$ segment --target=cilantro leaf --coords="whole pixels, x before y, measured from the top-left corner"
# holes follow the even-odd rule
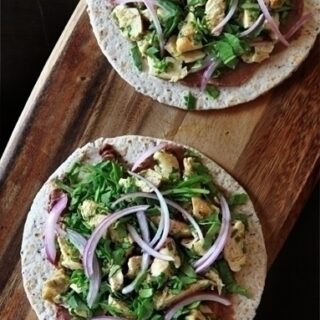
[[[137,45],[134,45],[131,49],[131,55],[133,59],[134,64],[140,72],[141,70],[142,72],[142,59],[141,54]]]
[[[191,92],[188,93],[188,94],[184,96],[184,103],[188,110],[194,110],[196,107],[196,101],[197,101],[195,97],[193,96]]]
[[[210,86],[210,85],[206,87],[206,91],[207,95],[213,99],[217,99],[218,98],[220,94],[220,90],[216,87],[214,86]]]

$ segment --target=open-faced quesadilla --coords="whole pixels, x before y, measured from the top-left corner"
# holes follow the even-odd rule
[[[21,252],[23,280],[28,297],[39,319],[134,319],[141,320],[200,319],[240,320],[253,319],[263,290],[266,272],[266,252],[260,224],[251,201],[241,186],[217,164],[194,149],[168,141],[138,136],[125,136],[107,139],[99,139],[75,151],[57,170],[42,187],[35,199],[26,221]]]
[[[306,57],[314,42],[319,29],[319,15],[320,5],[319,0],[201,0],[87,0],[90,19],[96,37],[103,52],[120,75],[138,91],[160,101],[176,107],[192,109],[214,109],[223,108],[251,100],[273,87],[289,76]]]

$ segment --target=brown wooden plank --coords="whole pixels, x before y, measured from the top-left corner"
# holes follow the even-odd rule
[[[319,55],[319,42],[305,62],[291,78],[275,89],[252,102],[228,110],[201,112],[187,112],[165,106],[137,93],[117,75],[100,52],[91,31],[83,2],[78,7],[53,52],[29,99],[3,156],[0,167],[0,288],[2,292],[0,302],[0,319],[36,319],[23,292],[20,270],[19,254],[23,225],[32,200],[39,188],[51,173],[76,147],[101,136],[112,136],[134,133],[166,138],[185,143],[197,148],[218,162],[240,181],[252,197],[263,225],[270,263],[274,260],[297,218],[300,211],[318,178],[320,141],[318,108],[320,104],[319,95],[320,65],[314,63]]]

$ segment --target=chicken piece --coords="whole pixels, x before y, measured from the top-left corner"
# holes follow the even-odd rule
[[[271,9],[277,9],[283,6],[285,1],[286,0],[269,0],[269,5]]]
[[[151,169],[147,169],[140,172],[139,171],[139,175],[143,176],[145,178],[150,182],[156,187],[160,187],[159,186],[161,182],[162,178],[161,174]],[[145,182],[139,179],[136,179],[135,184],[136,182],[136,186],[143,192],[145,192],[149,193],[153,192],[153,188],[151,187]]]
[[[196,40],[196,32],[195,25],[194,25],[196,20],[195,15],[191,12],[189,12],[185,19],[184,23],[178,35],[178,37],[176,43],[176,49],[178,53],[182,53],[202,48],[203,46],[201,42]]]
[[[124,5],[117,5],[112,12],[113,17],[117,23],[120,29],[122,34],[129,39],[133,41],[139,40],[143,32],[143,24],[141,16],[138,9],[133,7],[128,7]]]
[[[170,229],[169,234],[177,238],[189,237],[192,236],[192,233],[188,225],[188,224],[185,223],[177,220],[171,219],[170,220]],[[157,225],[159,225],[160,220],[160,216],[152,216],[151,215],[150,220]]]
[[[196,218],[201,219],[207,218],[213,214],[218,211],[218,208],[214,205],[204,200],[199,197],[192,197],[193,214]]]
[[[183,172],[184,177],[188,177],[188,176],[192,175],[193,171],[193,167],[194,159],[195,158],[189,157],[183,159],[184,173]]]
[[[164,63],[167,64],[168,68],[164,71],[160,71],[157,67],[157,65],[158,61],[153,58],[148,56],[147,59],[149,70],[148,69],[149,74],[158,77],[162,79],[168,80],[171,82],[177,82],[177,81],[186,77],[188,73],[187,68],[182,66],[182,62],[177,60],[177,59],[170,57],[165,57],[164,59]]]
[[[170,153],[168,153],[164,151],[157,151],[153,156],[154,160],[156,160],[158,165],[156,167],[155,165],[155,170],[160,173],[164,180],[165,179],[169,179],[171,174],[175,172],[179,172],[180,168],[179,167],[179,163],[176,157]]]
[[[119,265],[119,268],[114,272],[111,271],[108,278],[111,290],[113,292],[119,291],[123,287],[124,277],[121,269]],[[115,267],[117,267],[116,265]]]
[[[146,55],[147,50],[152,44],[153,33],[149,32],[145,34],[142,39],[137,41],[137,45],[142,57],[147,57],[147,53]]]
[[[185,315],[185,320],[206,320],[207,318],[203,315],[201,311],[194,309],[190,311],[186,317]]]
[[[87,222],[89,226],[93,229],[102,222],[102,220],[106,218],[106,215],[101,214],[97,214],[97,215],[93,217],[89,220]]]
[[[200,256],[203,256],[207,251],[203,248],[204,242],[204,240],[201,240],[197,238],[192,238],[194,239],[183,239],[181,242],[182,246],[183,246],[191,250],[195,253]]]
[[[154,297],[154,302],[156,311],[157,310],[162,310],[175,303],[192,294],[201,290],[205,290],[211,286],[211,281],[206,279],[204,279],[196,282],[197,283],[192,284],[189,286],[183,291],[178,294],[176,294],[170,293],[170,291],[167,287],[162,290],[161,292],[157,292]]]
[[[69,284],[69,280],[68,276],[64,273],[62,269],[59,269],[54,272],[52,276],[44,282],[44,285],[42,291],[42,298],[52,303],[59,303],[61,302],[60,295],[67,291]]]
[[[209,0],[206,2],[205,9],[205,17],[207,24],[207,26],[211,31],[212,35],[217,36],[221,34],[222,30],[223,29],[217,30],[214,33],[212,30],[223,20],[225,16],[226,4],[226,0]]]
[[[108,300],[108,304],[114,309],[117,314],[118,315],[124,317],[129,320],[134,319],[135,319],[134,314],[130,309],[129,307],[124,301],[114,298],[110,295],[109,294]]]
[[[161,275],[162,273],[167,279],[170,275],[171,276],[173,271],[171,266],[171,262],[155,258],[152,263],[150,269],[151,274],[153,277],[157,277]],[[159,252],[165,255],[167,255],[173,258],[174,258],[173,264],[175,268],[179,268],[181,265],[181,259],[177,251],[175,243],[173,239],[172,238],[168,238]]]
[[[217,288],[219,295],[221,295],[222,289],[224,286],[224,285],[218,273],[218,272],[213,269],[207,272],[206,271],[205,277],[212,281],[213,286],[211,287],[212,291],[214,288]]]
[[[67,239],[60,237],[57,238],[61,254],[60,261],[61,265],[69,269],[73,270],[78,269],[83,269],[82,264],[80,261],[80,256],[78,251]]]
[[[247,63],[259,63],[269,58],[272,51],[273,51],[274,47],[274,43],[272,42],[264,42],[260,44],[256,44],[254,47],[254,51],[249,53],[247,53],[241,56],[242,60]]]
[[[84,220],[88,220],[94,216],[96,215],[99,204],[92,200],[84,200],[80,207],[80,212]]]
[[[237,272],[241,270],[241,267],[245,264],[246,260],[245,245],[244,241],[245,239],[245,228],[244,224],[240,221],[236,221],[232,227],[231,231],[231,235],[226,244],[224,248],[224,257],[228,264],[230,268],[233,272]]]
[[[205,57],[205,53],[201,50],[196,50],[184,53],[179,53],[176,48],[177,36],[171,36],[165,46],[165,48],[170,55],[176,59],[183,62],[188,63],[194,62]]]
[[[133,256],[128,259],[128,268],[127,277],[131,279],[133,279],[137,276],[139,272],[141,267],[142,257],[140,256]]]

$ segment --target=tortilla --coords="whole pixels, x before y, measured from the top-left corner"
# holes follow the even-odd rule
[[[156,138],[137,136],[122,136],[108,139],[101,138],[74,151],[69,157],[51,176],[40,190],[35,198],[27,218],[23,235],[21,255],[23,282],[28,298],[38,317],[42,320],[55,319],[56,307],[41,298],[43,284],[53,272],[55,268],[47,261],[44,252],[44,242],[43,238],[49,195],[52,190],[51,182],[54,178],[63,176],[72,166],[74,162],[81,160],[92,163],[96,163],[102,160],[98,150],[105,143],[112,144],[126,162],[132,164],[137,157],[150,147],[164,141]],[[263,291],[266,274],[267,255],[260,223],[250,198],[245,205],[239,207],[239,212],[248,213],[249,231],[246,236],[247,262],[241,271],[236,274],[236,279],[247,288],[253,295],[251,300],[241,296],[234,296],[232,301],[235,312],[235,320],[246,320],[253,319]],[[217,186],[227,195],[231,193],[245,193],[244,189],[223,169],[213,161],[190,147],[184,146],[185,148],[197,152],[210,171]]]
[[[313,14],[313,19],[308,22],[303,28],[300,37],[292,41],[290,46],[284,51],[274,55],[269,59],[267,63],[262,64],[248,81],[239,87],[222,87],[220,91],[220,96],[214,100],[206,95],[205,93],[201,93],[199,88],[192,88],[180,82],[174,83],[154,77],[145,72],[141,72],[134,66],[130,52],[132,44],[122,36],[118,27],[112,19],[111,14],[114,4],[112,0],[87,0],[88,10],[91,24],[99,45],[102,51],[119,75],[139,92],[163,103],[180,108],[186,109],[184,100],[184,96],[190,92],[199,100],[195,109],[201,110],[216,109],[220,109],[229,107],[252,100],[279,84],[293,73],[304,60],[307,56],[314,43],[320,28],[320,4],[319,0],[305,0],[305,11],[311,11]]]

